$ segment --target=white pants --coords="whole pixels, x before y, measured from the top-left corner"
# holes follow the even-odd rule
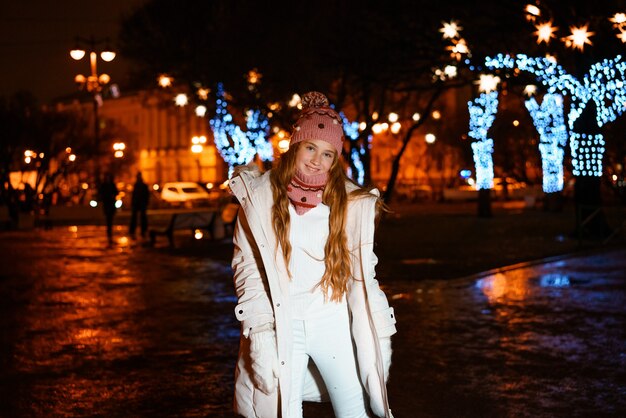
[[[368,417],[366,409],[362,385],[358,376],[357,367],[351,336],[347,305],[341,309],[325,317],[303,320],[293,320],[293,338],[292,379],[291,398],[289,406],[289,418],[302,418],[302,397],[305,373],[310,359],[315,363],[328,390],[336,418],[359,418]]]

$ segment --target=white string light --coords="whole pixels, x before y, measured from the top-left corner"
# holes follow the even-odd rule
[[[574,126],[589,102],[593,100],[596,106],[596,120],[598,128],[609,122],[613,121],[624,112],[626,105],[626,64],[619,55],[612,59],[606,59],[591,66],[588,74],[583,77],[582,83],[566,72],[562,67],[552,60],[545,58],[532,58],[525,55],[519,55],[514,58],[501,54],[493,58],[487,58],[485,62],[486,66],[493,69],[502,68],[517,69],[534,74],[539,82],[546,86],[549,94],[559,93],[571,95],[571,103],[568,115],[568,125],[570,132],[570,146],[575,176],[602,176],[602,160],[604,149],[604,140],[602,136],[576,132]]]
[[[470,127],[468,135],[476,140],[471,144],[473,152],[476,170],[476,181],[477,189],[489,189],[493,188],[493,176],[494,178],[492,152],[493,154],[493,140],[487,137],[488,130],[494,122],[498,104],[498,94],[496,90],[488,93],[483,93],[477,98],[472,101],[468,102],[470,117]]]
[[[570,147],[572,155],[573,173],[576,176],[602,176],[602,157],[605,150],[605,142],[602,134],[597,134],[593,135],[587,134],[580,134],[573,132],[570,137]]]
[[[557,94],[546,94],[540,107],[534,97],[524,102],[529,111],[540,138],[539,148],[542,160],[543,178],[542,186],[545,193],[551,193],[563,190],[563,163],[564,147],[567,142],[567,132],[564,119],[563,100],[562,96]]]

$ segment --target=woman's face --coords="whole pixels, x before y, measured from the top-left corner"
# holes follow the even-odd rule
[[[316,175],[328,173],[336,157],[336,149],[327,141],[311,139],[302,141],[296,154],[296,168],[306,175]]]

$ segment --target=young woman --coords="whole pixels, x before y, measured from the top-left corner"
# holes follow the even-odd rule
[[[232,264],[238,303],[234,313],[243,326],[236,372],[234,411],[246,417],[302,418],[302,402],[331,400],[336,417],[391,417],[387,396],[386,386],[391,360],[391,335],[395,333],[395,316],[377,282],[374,269],[377,259],[373,252],[374,225],[379,192],[362,189],[347,179],[340,160],[344,137],[341,119],[321,93],[311,92],[302,97],[303,110],[294,127],[289,149],[282,157],[277,167],[261,175],[257,170],[243,170],[230,181],[230,188],[241,204],[234,235],[235,248]]]

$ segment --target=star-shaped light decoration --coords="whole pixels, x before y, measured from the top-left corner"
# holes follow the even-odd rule
[[[453,65],[447,65],[444,69],[444,74],[449,78],[453,78],[457,76],[457,67]]]
[[[563,38],[566,46],[583,51],[585,44],[593,45],[589,38],[596,33],[588,31],[588,24],[583,26],[577,27],[572,26],[570,29],[572,34],[570,36]]]
[[[462,55],[469,53],[469,49],[467,45],[465,40],[462,38],[458,40],[453,40],[454,45],[446,47],[447,50],[451,51],[451,57],[452,57],[459,61],[462,59]]]
[[[541,13],[539,8],[536,6],[531,4],[527,4],[525,8],[525,10],[527,14],[527,20],[532,21],[533,21],[538,17],[539,17]]]
[[[441,69],[435,69],[434,72],[434,79],[443,80],[455,78],[458,74],[457,67],[453,65],[446,65],[443,70]]]
[[[296,107],[301,101],[301,99],[299,95],[294,93],[288,104],[289,107]]]
[[[551,38],[555,38],[554,32],[559,28],[552,26],[552,21],[549,22],[536,25],[535,26],[537,30],[534,34],[537,36],[537,44],[544,42],[547,44],[549,44]]]
[[[195,109],[195,112],[196,116],[200,117],[204,117],[206,114],[207,110],[206,106],[202,105],[198,105]]]
[[[626,13],[615,13],[614,17],[607,19],[612,23],[614,28],[618,29],[617,37],[622,43],[626,43]]]
[[[202,100],[207,100],[208,98],[208,94],[210,93],[210,89],[206,88],[198,88],[197,93],[199,99]]]
[[[523,92],[525,95],[529,97],[535,95],[537,90],[537,86],[536,85],[532,85],[528,84],[530,85],[526,85]]]
[[[626,23],[626,13],[617,13],[611,18],[609,18],[609,21],[612,22],[615,27],[621,27],[625,25]]]
[[[158,78],[158,84],[162,87],[164,88],[169,87],[172,85],[172,81],[173,81],[172,77],[171,77],[166,74],[160,74]]]
[[[554,56],[550,54],[546,54],[545,57],[548,60],[552,62],[557,63],[557,58]]]
[[[258,70],[257,68],[253,68],[253,69],[249,71],[247,75],[247,79],[248,83],[253,85],[258,84],[260,83],[263,76],[262,75]]]
[[[444,35],[442,35],[444,39],[451,39],[455,38],[459,35],[459,31],[463,29],[458,23],[457,21],[452,20],[449,22],[442,22],[443,27],[439,31]]]
[[[187,105],[188,103],[188,98],[186,94],[182,93],[175,95],[175,104],[178,106],[183,107]]]
[[[479,85],[478,86],[479,91],[487,93],[491,92],[496,90],[498,85],[500,81],[500,78],[491,74],[481,74],[479,80],[474,83]]]

